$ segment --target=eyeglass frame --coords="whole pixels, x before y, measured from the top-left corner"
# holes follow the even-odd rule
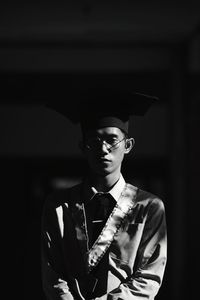
[[[119,140],[113,145],[111,145],[107,142],[106,141],[106,140],[99,137],[96,138],[100,141],[98,142],[101,142],[101,146],[104,145],[106,146],[107,151],[109,151],[109,152],[113,150],[118,149],[119,146],[121,142],[127,139],[127,136],[124,136],[123,139]],[[84,143],[86,148],[89,150],[96,150],[98,148],[98,144],[95,149],[95,145],[94,147],[92,147],[86,143]],[[100,147],[100,144],[99,145]]]

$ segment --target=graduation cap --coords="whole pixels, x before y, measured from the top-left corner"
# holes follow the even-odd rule
[[[129,118],[133,115],[142,116],[146,113],[153,103],[157,101],[157,97],[131,91],[127,89],[111,88],[92,88],[75,91],[71,91],[65,101],[46,104],[49,108],[53,109],[68,118],[72,123],[80,123],[83,133],[93,129],[108,127],[118,127],[126,133],[128,133]]]

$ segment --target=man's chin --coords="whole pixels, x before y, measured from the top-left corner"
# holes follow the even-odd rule
[[[102,176],[106,176],[112,173],[112,170],[109,168],[101,168],[99,167],[95,169],[94,172],[96,174]]]

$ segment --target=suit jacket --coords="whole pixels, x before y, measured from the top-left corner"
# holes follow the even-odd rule
[[[48,300],[79,300],[88,299],[131,300],[154,299],[162,283],[167,257],[167,237],[164,205],[161,199],[152,194],[127,183],[119,199],[111,213],[101,233],[93,245],[89,246],[89,226],[86,218],[84,184],[82,183],[69,189],[51,194],[46,201],[43,212],[42,225],[42,278],[44,291]]]

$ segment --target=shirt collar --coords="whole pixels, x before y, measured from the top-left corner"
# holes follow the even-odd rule
[[[117,202],[126,184],[124,179],[121,173],[119,180],[116,183],[112,188],[112,189],[107,192],[117,201],[115,202]],[[91,186],[87,186],[86,191],[86,196],[88,201],[89,201],[94,197],[97,192],[98,194],[98,192],[95,188]]]

